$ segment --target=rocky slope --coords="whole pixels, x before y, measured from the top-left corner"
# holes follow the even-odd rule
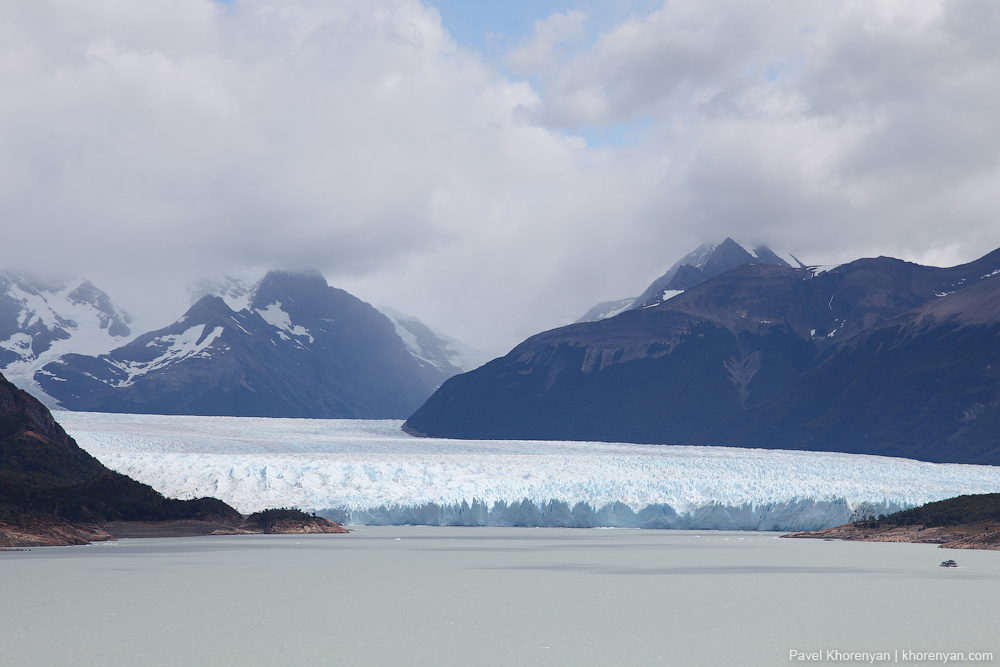
[[[926,267],[886,257],[859,260],[825,272],[756,262],[730,269],[667,300],[596,322],[575,324],[531,337],[503,358],[446,382],[404,425],[408,432],[442,437],[593,440],[775,447],[903,456],[931,461],[1000,463],[1000,357],[1000,308],[1000,250],[974,262],[951,268]]]
[[[60,427],[41,403],[0,376],[0,545],[24,544],[25,535],[34,535],[36,544],[73,544],[106,537],[103,525],[110,521],[196,519],[238,525],[244,517],[223,502],[212,498],[182,501],[165,498],[149,487],[108,469],[77,445]]]
[[[460,370],[439,359],[416,359],[396,332],[396,326],[376,309],[344,291],[330,287],[319,273],[291,273],[275,271],[268,273],[251,292],[236,295],[247,304],[235,311],[222,296],[206,295],[172,326],[140,336],[129,344],[100,356],[69,354],[49,364],[34,376],[39,385],[64,408],[75,410],[169,414],[346,418],[403,418],[412,412],[447,378]]]
[[[280,533],[342,533],[347,531],[334,522],[293,509],[267,510],[245,517],[224,502],[214,498],[179,500],[166,498],[148,486],[110,470],[76,444],[65,432],[41,403],[0,376],[0,548],[83,544],[120,537],[158,537],[209,534]]]

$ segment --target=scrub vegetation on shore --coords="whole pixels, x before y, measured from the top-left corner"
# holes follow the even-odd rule
[[[930,543],[946,548],[981,549],[1000,550],[1000,493],[966,495],[935,502],[875,519],[846,524],[823,530],[789,534],[784,537],[831,539],[863,541]]]

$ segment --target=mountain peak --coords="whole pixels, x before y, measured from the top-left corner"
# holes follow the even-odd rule
[[[329,286],[325,278],[317,271],[292,271],[273,270],[267,272],[256,287],[253,297],[249,305],[250,310],[265,309],[273,303],[286,301],[293,302],[313,302],[324,297],[330,290],[341,291]]]
[[[747,263],[771,264],[786,267],[792,265],[764,244],[755,244],[753,253],[730,237],[726,237],[719,245],[703,244],[677,261],[669,270],[651,284],[634,302],[633,308],[641,308],[658,304],[680,291],[684,291],[726,271]]]

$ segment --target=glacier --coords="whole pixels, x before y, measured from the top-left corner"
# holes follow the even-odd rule
[[[166,495],[179,498],[218,497],[245,514],[271,507],[295,507],[350,524],[387,525],[549,526],[799,531],[819,529],[964,494],[1000,492],[1000,467],[919,462],[905,459],[822,452],[560,441],[502,441],[417,438],[400,431],[401,421],[207,417],[60,412],[53,415],[78,444],[111,468],[147,484]]]

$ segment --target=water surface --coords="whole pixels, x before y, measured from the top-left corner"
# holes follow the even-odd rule
[[[943,550],[927,545],[846,543],[780,539],[771,533],[499,528],[415,527],[363,527],[348,535],[214,537],[124,540],[113,544],[0,553],[0,654],[3,665],[602,665],[788,665],[791,651],[991,651],[1000,660],[1000,552]],[[957,570],[938,567],[946,557],[959,561]]]

